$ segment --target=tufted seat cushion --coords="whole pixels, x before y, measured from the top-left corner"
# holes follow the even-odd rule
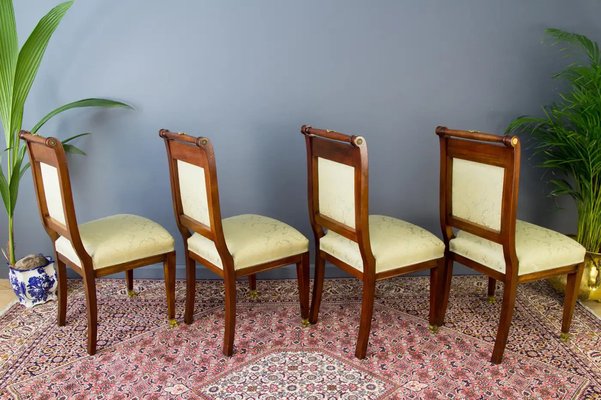
[[[174,250],[174,239],[162,226],[151,220],[139,216],[127,214],[120,214],[95,220],[79,225],[80,236],[85,250],[92,257],[94,269],[99,269],[152,256],[170,252]],[[77,266],[81,266],[81,262],[76,253],[70,241],[61,235],[55,242],[56,250],[65,256]]]
[[[523,275],[531,273],[579,263],[583,261],[586,249],[574,240],[557,232],[524,221],[516,220],[516,252],[519,263],[518,275]],[[450,250],[455,253],[477,262],[505,274],[505,261],[502,246],[496,243],[463,231],[458,231],[456,237],[450,241]]]
[[[391,217],[379,215],[369,215],[369,232],[372,251],[376,261],[376,273],[378,273],[443,257],[444,253],[444,245],[442,241],[425,229],[402,220]],[[332,231],[328,232],[320,241],[320,249],[363,272],[363,263],[359,249],[358,244]]]
[[[222,219],[223,231],[227,247],[234,260],[234,268],[238,270],[295,255],[308,252],[309,240],[294,228],[278,220],[254,214],[245,214]],[[188,240],[188,249],[218,267],[223,268],[223,264],[215,246],[214,242],[195,232]]]

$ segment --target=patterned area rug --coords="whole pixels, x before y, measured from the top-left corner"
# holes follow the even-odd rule
[[[258,281],[259,297],[256,301],[249,299],[246,281],[240,282],[235,354],[230,359],[221,355],[223,329],[222,288],[220,281],[201,281],[198,285],[196,321],[168,330],[165,318],[164,288],[162,281],[136,281],[137,298],[126,297],[124,280],[99,280],[99,353],[91,358],[85,351],[86,323],[83,291],[80,281],[69,281],[69,303],[66,327],[58,327],[55,322],[56,304],[52,302],[29,310],[15,305],[0,318],[0,398],[118,399],[122,398],[245,399],[467,399],[478,398],[513,399],[601,399],[601,321],[578,304],[574,317],[571,341],[566,344],[559,340],[562,298],[544,282],[521,285],[518,293],[517,306],[504,362],[496,366],[489,363],[500,306],[486,302],[486,277],[454,277],[446,325],[435,336],[427,330],[428,279],[424,277],[394,279],[379,283],[368,357],[361,361],[354,358],[360,306],[360,283],[350,279],[326,280],[319,324],[306,328],[301,327],[295,281]],[[184,281],[177,283],[178,312],[182,312],[185,292]]]

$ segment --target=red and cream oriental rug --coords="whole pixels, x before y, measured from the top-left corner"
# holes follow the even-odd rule
[[[177,328],[168,329],[165,319],[164,285],[162,281],[136,281],[137,297],[127,298],[124,280],[99,280],[99,304],[98,355],[86,355],[86,319],[83,290],[80,281],[69,281],[69,303],[66,327],[58,327],[55,322],[56,304],[52,302],[28,310],[15,304],[0,319],[0,398],[117,399],[135,398],[142,399],[435,399],[601,399],[601,321],[577,304],[570,343],[559,341],[562,299],[544,282],[521,285],[518,293],[517,306],[504,361],[500,366],[489,363],[500,306],[486,302],[486,277],[454,277],[446,325],[436,334],[429,333],[427,324],[428,302],[428,277],[395,278],[378,284],[374,319],[367,359],[359,361],[353,357],[358,325],[361,289],[358,281],[347,279],[326,280],[320,319],[318,325],[303,328],[300,323],[295,280],[258,281],[259,299],[250,301],[246,281],[239,282],[235,355],[228,359],[221,354],[223,328],[222,291],[221,281],[201,281],[198,285],[196,320],[190,327],[181,322]],[[181,321],[185,292],[184,281],[177,281],[178,317]]]

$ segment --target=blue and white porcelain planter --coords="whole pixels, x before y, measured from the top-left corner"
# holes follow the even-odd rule
[[[28,308],[56,299],[57,281],[56,273],[53,260],[50,256],[45,258],[49,261],[46,265],[34,268],[30,270],[23,271],[14,269],[9,266],[9,279],[13,289],[21,304]]]

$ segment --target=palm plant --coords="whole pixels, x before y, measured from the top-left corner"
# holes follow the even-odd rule
[[[22,128],[24,105],[34,81],[40,64],[50,39],[65,14],[72,5],[74,1],[67,1],[58,5],[48,12],[39,22],[19,51],[13,0],[0,0],[0,115],[7,148],[0,155],[0,193],[8,218],[8,241],[7,252],[3,252],[12,266],[15,262],[14,223],[14,211],[17,203],[20,181],[29,167],[29,163],[24,163],[25,147],[19,140],[19,133]],[[36,133],[48,120],[58,114],[70,109],[82,107],[129,107],[126,103],[106,99],[90,98],[69,103],[50,112],[31,129],[31,133]],[[66,150],[75,153],[84,154],[82,151],[68,142],[87,133],[83,133],[64,140]],[[6,168],[2,161],[3,155],[6,159]]]
[[[570,195],[576,203],[578,211],[578,229],[576,240],[592,253],[601,253],[601,61],[599,45],[585,36],[556,29],[547,29],[546,33],[554,39],[554,44],[564,43],[570,46],[561,50],[574,48],[586,56],[586,62],[575,61],[553,77],[568,83],[569,90],[560,94],[559,102],[543,107],[544,117],[523,116],[516,119],[508,126],[508,131],[531,134],[535,140],[535,152],[542,156],[542,167],[550,169],[556,178],[550,180],[554,188],[551,193],[552,196]]]

